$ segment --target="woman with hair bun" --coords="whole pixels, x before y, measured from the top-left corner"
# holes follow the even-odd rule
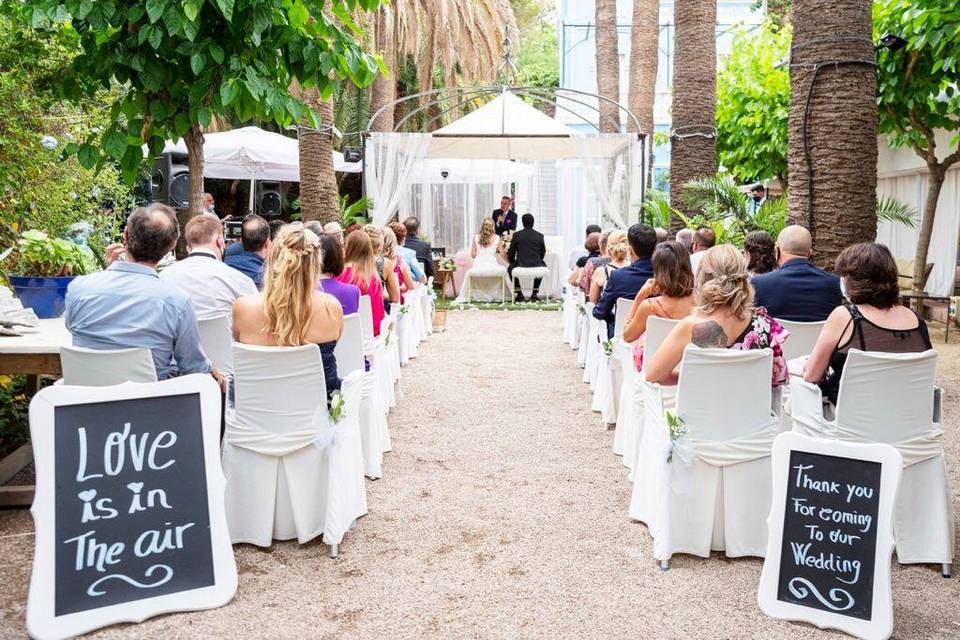
[[[648,381],[668,385],[677,385],[678,369],[685,347],[691,343],[703,348],[750,349],[770,348],[773,353],[772,386],[780,386],[788,380],[788,372],[781,346],[789,334],[774,318],[768,316],[765,309],[753,307],[753,293],[745,257],[732,245],[718,245],[705,252],[696,271],[694,282],[694,305],[691,315],[680,321],[648,364],[646,376]]]
[[[748,263],[748,270],[751,276],[761,275],[777,269],[777,262],[774,239],[766,230],[755,230],[747,234],[744,240],[744,253]]]
[[[341,381],[338,377],[334,349],[341,335],[343,326],[343,313],[339,302],[332,296],[315,290],[319,275],[322,257],[319,237],[298,222],[281,227],[271,244],[263,276],[264,284],[262,292],[237,299],[233,306],[233,334],[236,342],[264,346],[299,346],[313,343],[319,345],[328,395],[340,388]]]

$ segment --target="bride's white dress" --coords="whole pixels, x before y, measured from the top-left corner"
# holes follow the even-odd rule
[[[473,301],[503,301],[504,291],[503,280],[507,274],[507,268],[497,261],[497,250],[499,246],[499,238],[494,237],[491,243],[485,247],[480,244],[479,237],[475,237],[477,255],[465,277],[463,287],[460,294],[460,299],[465,301],[468,297]]]

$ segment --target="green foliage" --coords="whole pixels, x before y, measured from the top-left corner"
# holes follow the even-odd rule
[[[26,394],[26,377],[0,375],[0,458],[27,442],[29,438],[28,408],[29,404]]]
[[[641,207],[641,213],[643,222],[651,226],[669,229],[671,226],[673,216],[677,215],[679,211],[671,206],[668,194],[660,190],[651,190]]]
[[[522,33],[519,50],[514,49],[520,85],[547,88],[559,87],[559,71],[557,33],[555,23],[549,6],[541,0],[510,0]],[[512,34],[511,38],[515,43],[519,34]],[[537,108],[542,107],[542,103],[536,103]]]
[[[345,229],[354,223],[365,224],[369,219],[364,215],[372,205],[372,201],[364,195],[351,204],[349,195],[345,195],[340,198],[340,224]]]
[[[365,130],[370,119],[369,102],[370,98],[369,93],[363,90],[352,83],[345,83],[337,92],[333,102],[334,108],[334,124],[342,134],[342,147],[361,147],[363,143],[360,133]]]
[[[918,213],[910,206],[891,197],[882,194],[878,194],[877,205],[877,214],[878,220],[884,220],[900,224],[910,228],[915,228],[917,224]]]
[[[77,275],[83,275],[96,269],[97,265],[91,253],[86,253],[75,243],[59,238],[52,238],[46,233],[35,229],[23,232],[18,240],[18,265],[13,272],[17,275],[51,277]]]
[[[960,3],[941,0],[877,0],[873,3],[874,35],[876,40],[888,33],[899,35],[908,41],[906,47],[895,52],[882,48],[878,54],[878,87],[879,131],[888,135],[893,146],[910,146],[924,158],[929,147],[928,134],[936,129],[960,132],[960,12]],[[960,142],[960,135],[955,135],[950,144],[955,150]]]
[[[10,3],[23,23],[41,32],[73,31],[79,52],[56,82],[61,93],[71,100],[82,101],[102,87],[122,86],[109,105],[108,124],[101,131],[69,144],[64,151],[89,169],[111,160],[118,162],[127,181],[134,180],[143,161],[142,144],[147,143],[150,156],[161,152],[166,140],[180,138],[193,128],[208,126],[215,115],[234,117],[241,122],[259,119],[285,126],[304,120],[318,128],[319,116],[288,90],[295,83],[306,90],[317,88],[322,98],[329,98],[339,79],[349,78],[362,87],[371,82],[382,65],[381,58],[362,53],[358,38],[362,33],[351,17],[351,11],[375,9],[381,0],[113,0],[24,0]]]
[[[788,55],[792,35],[789,26],[780,28],[769,21],[751,32],[741,31],[734,38],[731,54],[724,59],[717,77],[717,150],[719,163],[740,182],[756,182],[775,177],[784,182],[787,172],[787,146],[790,88],[788,71],[785,65],[779,69],[775,66]]]

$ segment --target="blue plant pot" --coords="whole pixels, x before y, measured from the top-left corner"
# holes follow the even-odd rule
[[[24,307],[32,308],[38,318],[58,318],[64,313],[66,291],[69,284],[76,276],[56,277],[44,277],[10,276],[9,280]]]

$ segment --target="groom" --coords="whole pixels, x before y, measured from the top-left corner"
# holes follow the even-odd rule
[[[523,229],[513,234],[507,253],[509,263],[508,274],[515,287],[515,299],[521,303],[525,300],[520,287],[519,280],[513,282],[513,270],[518,267],[526,268],[545,267],[544,259],[546,252],[545,242],[543,234],[533,229],[534,217],[528,213],[522,216]],[[535,302],[539,301],[538,294],[543,278],[534,278],[531,301]]]
[[[511,196],[502,196],[501,201],[500,208],[493,211],[492,216],[495,228],[495,233],[501,237],[507,232],[515,231],[517,227],[517,216],[512,207],[513,202]]]

